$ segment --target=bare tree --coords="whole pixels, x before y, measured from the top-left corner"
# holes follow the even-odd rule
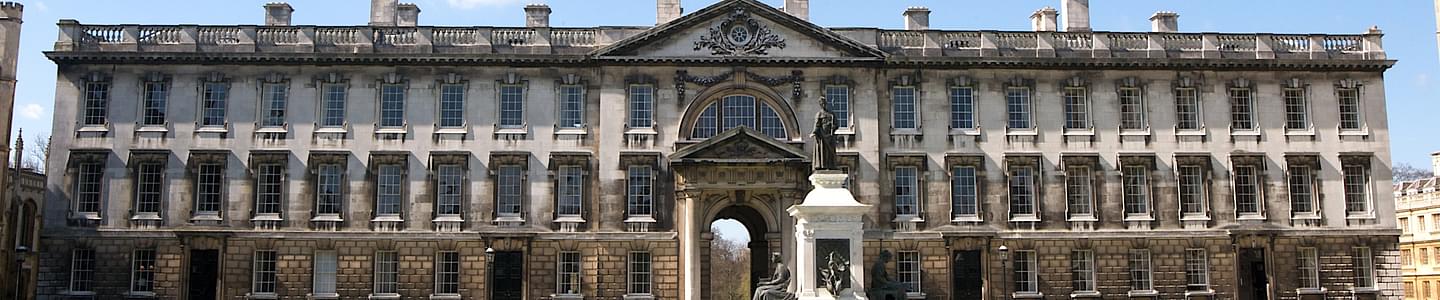
[[[45,165],[48,160],[50,152],[49,148],[50,142],[50,135],[37,134],[29,141],[27,141],[21,157],[20,168],[25,169],[29,169],[42,174],[45,172]]]
[[[749,268],[750,254],[745,245],[739,242],[724,238],[721,231],[711,228],[715,236],[711,243],[710,258],[710,271],[709,276],[712,299],[723,300],[748,300],[751,295],[749,284],[750,275]]]
[[[1429,178],[1432,174],[1428,171],[1406,163],[1397,163],[1392,167],[1393,181],[1398,182],[1403,182]]]

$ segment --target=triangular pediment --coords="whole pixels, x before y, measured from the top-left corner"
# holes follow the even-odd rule
[[[741,126],[726,131],[700,143],[688,146],[674,153],[670,157],[672,163],[800,163],[809,161],[808,156],[799,149],[793,146],[785,144],[758,131],[745,126]]]
[[[885,53],[873,47],[868,46],[754,0],[725,0],[716,4],[595,51],[594,56],[602,58],[611,57],[693,57],[738,58],[770,57],[775,58],[841,58],[884,59]]]

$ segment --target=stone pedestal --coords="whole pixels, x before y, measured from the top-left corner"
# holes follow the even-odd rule
[[[850,191],[842,186],[849,175],[836,171],[818,171],[809,178],[814,186],[801,204],[790,207],[787,211],[795,219],[796,261],[795,265],[796,295],[802,300],[865,299],[863,248],[863,214],[871,208],[856,201]],[[822,250],[848,252],[849,287],[836,291],[829,291],[821,281],[820,268],[824,268],[828,261],[825,253],[817,253]]]

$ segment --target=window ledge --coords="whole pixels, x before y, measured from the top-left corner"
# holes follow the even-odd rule
[[[1340,136],[1369,136],[1370,134],[1369,129],[1342,129],[1339,133]]]
[[[341,222],[344,220],[337,214],[321,214],[323,215],[318,215],[312,218],[311,221],[322,222]]]
[[[1322,216],[1316,213],[1299,213],[1292,216],[1291,220],[1321,220]]]
[[[404,220],[398,215],[383,215],[375,217],[370,222],[403,222]]]
[[[1177,129],[1174,134],[1178,136],[1205,136],[1208,134],[1202,129]]]
[[[457,294],[430,294],[428,299],[435,300],[460,300],[462,299],[461,295]]]
[[[134,130],[137,132],[153,132],[164,133],[169,132],[169,129],[164,126],[156,125],[143,125]]]
[[[1300,288],[1296,290],[1296,294],[1303,295],[1322,295],[1326,293],[1326,289],[1322,288]]]
[[[335,127],[320,127],[315,130],[316,133],[342,134],[345,134],[349,132],[349,130],[345,128]]]
[[[162,220],[158,213],[139,213],[131,217],[131,220]]]
[[[845,128],[838,128],[835,133],[835,134],[840,135],[855,135],[856,133],[855,129],[852,127],[847,127]]]
[[[104,133],[109,131],[108,125],[82,125],[76,130],[79,132],[95,132]]]
[[[633,127],[627,128],[624,132],[624,134],[629,135],[658,135],[658,132],[652,127]]]
[[[1151,129],[1120,129],[1120,136],[1148,136],[1152,135]]]
[[[1039,222],[1042,220],[1037,216],[1027,215],[1025,216],[1012,216],[1009,221],[1012,222]]]
[[[1183,221],[1209,221],[1212,219],[1207,215],[1183,215],[1180,220]]]
[[[1103,295],[1097,291],[1077,291],[1070,294],[1070,298],[1099,298]]]
[[[1092,129],[1064,129],[1064,136],[1094,136],[1096,132]]]
[[[655,223],[658,221],[651,216],[645,215],[647,216],[631,216],[624,220],[625,223]]]
[[[251,221],[283,221],[279,214],[258,214],[252,218],[251,217]]]
[[[1132,290],[1127,293],[1127,296],[1132,297],[1154,297],[1159,295],[1159,293],[1153,289],[1151,290]]]
[[[1072,222],[1096,222],[1100,220],[1094,215],[1072,215],[1067,218],[1067,221]],[[1129,221],[1128,217],[1126,220]]]
[[[74,218],[78,219],[89,220],[102,220],[98,212],[74,212]]]
[[[954,223],[977,222],[983,222],[983,219],[976,215],[969,215],[965,216],[954,216],[951,221]]]
[[[277,293],[247,293],[246,296],[247,299],[261,299],[265,300],[278,299]]]
[[[1256,214],[1243,214],[1245,215],[1240,215],[1236,218],[1239,220],[1262,220],[1260,221],[1266,220],[1265,216],[1264,215]]]
[[[336,293],[320,293],[318,294],[307,294],[307,298],[310,299],[339,299],[339,295]]]
[[[464,128],[440,128],[435,130],[434,134],[468,134],[467,130]]]
[[[586,221],[580,216],[562,216],[557,218],[552,222],[556,223],[583,223]]]
[[[1042,299],[1044,296],[1044,294],[1039,292],[1016,292],[1012,294],[1012,298],[1019,299]]]
[[[1375,294],[1380,292],[1380,289],[1375,287],[1358,287],[1353,289],[1353,292],[1359,294]]]
[[[196,215],[192,216],[191,221],[223,221],[223,220],[218,213],[197,213]]]
[[[584,296],[580,294],[551,294],[551,298],[555,300],[583,300]]]
[[[555,131],[556,135],[588,135],[588,129],[584,127],[573,127],[571,128],[560,128]]]
[[[394,300],[402,298],[398,293],[380,293],[378,294],[371,294],[366,298],[376,300]]]
[[[891,221],[897,223],[920,223],[924,222],[923,218],[918,215],[898,215]]]
[[[205,125],[207,126],[202,126],[195,129],[195,132],[200,133],[229,133],[230,130],[226,126]]]
[[[893,127],[890,133],[892,135],[913,136],[922,134],[918,128],[908,128],[894,129]]]
[[[1008,129],[1006,133],[1007,136],[1038,136],[1039,134],[1037,130],[1033,129]]]
[[[1188,291],[1184,294],[1188,297],[1195,296],[1212,296],[1216,293],[1212,290],[1208,289],[1207,290],[1199,291]]]
[[[503,127],[495,131],[495,134],[509,135],[513,135],[528,134],[528,128],[521,126],[523,127]]]
[[[1347,214],[1346,219],[1353,220],[1372,220],[1376,217],[1372,214],[1357,214],[1351,215]]]
[[[288,129],[283,127],[263,127],[256,130],[256,133],[288,133]]]
[[[1128,215],[1124,217],[1124,221],[1128,222],[1155,221],[1154,217],[1150,215]]]
[[[377,134],[408,134],[408,128],[404,127],[382,127],[376,129],[375,132]]]
[[[921,292],[908,292],[906,295],[906,299],[927,299],[927,297],[925,293]]]
[[[977,136],[982,134],[980,128],[952,128],[949,133],[950,135],[955,136]]]
[[[124,294],[125,298],[130,299],[152,299],[156,297],[156,294],[153,292],[142,292],[132,291]]]
[[[495,219],[494,222],[506,223],[510,223],[512,222],[517,223],[521,223],[525,222],[524,218],[519,216],[500,216]]]
[[[463,218],[457,215],[442,215],[444,216],[439,216],[432,220],[432,222],[464,222]]]
[[[623,296],[623,300],[652,300],[656,298],[651,294],[627,294]]]
[[[1285,133],[1286,136],[1310,136],[1312,137],[1316,135],[1313,129],[1296,130],[1294,129],[1287,129]]]
[[[1261,136],[1261,132],[1257,130],[1232,130],[1229,135],[1236,136]]]

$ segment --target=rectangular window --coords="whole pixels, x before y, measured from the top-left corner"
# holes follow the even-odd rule
[[[651,166],[646,165],[637,165],[628,167],[627,210],[629,216],[651,216],[653,203],[652,194],[652,182],[653,178]]]
[[[1038,267],[1036,264],[1036,255],[1034,250],[1019,250],[1015,251],[1014,266],[1014,288],[1016,293],[1038,293]]]
[[[564,295],[577,295],[581,294],[580,276],[581,276],[581,254],[577,251],[563,251],[559,253],[557,288],[557,294]]]
[[[1175,90],[1177,120],[1176,129],[1185,130],[1198,130],[1202,128],[1201,113],[1201,106],[1197,91],[1193,88],[1180,88]]]
[[[110,86],[109,82],[85,82],[85,103],[82,118],[83,125],[105,125],[108,121],[108,105]]]
[[[1361,114],[1361,108],[1359,96],[1359,89],[1355,88],[1339,88],[1337,92],[1340,123],[1340,129],[1345,130],[1358,130],[1363,128]]]
[[[1062,96],[1064,101],[1065,123],[1065,129],[1089,129],[1089,107],[1086,88],[1082,87],[1065,87],[1062,92]]]
[[[499,111],[500,117],[500,127],[515,128],[525,126],[523,115],[524,111],[524,87],[519,85],[505,85],[500,87]]]
[[[1257,167],[1249,165],[1240,165],[1234,167],[1234,178],[1235,200],[1237,212],[1241,215],[1257,215],[1261,213],[1260,208],[1259,193]]]
[[[1118,92],[1120,106],[1121,120],[1121,129],[1126,130],[1143,130],[1148,128],[1148,124],[1146,116],[1146,109],[1141,89],[1137,88],[1121,88]]]
[[[630,118],[628,124],[630,128],[649,128],[653,127],[654,98],[654,87],[650,85],[630,85],[630,101],[629,105],[630,113]]]
[[[1288,88],[1283,90],[1283,95],[1286,114],[1286,129],[1291,130],[1304,130],[1309,128],[1308,109],[1308,104],[1305,95],[1305,89],[1299,88]]]
[[[317,196],[316,213],[320,215],[337,215],[341,213],[342,205],[344,196],[342,183],[344,174],[344,168],[339,164],[324,164],[319,167],[318,179],[319,180]]]
[[[76,207],[77,211],[87,213],[100,213],[101,191],[103,183],[103,162],[84,162],[79,165],[76,192]]]
[[[723,116],[722,120],[724,125],[720,130],[722,131],[741,126],[756,128],[755,117],[757,109],[756,104],[756,98],[748,96],[728,96],[723,99]]]
[[[147,293],[154,292],[156,263],[156,252],[152,249],[142,249],[133,251],[130,290],[132,292]]]
[[[254,266],[252,272],[252,293],[257,294],[274,294],[277,290],[277,255],[276,251],[270,250],[255,251],[254,262]]]
[[[224,186],[224,168],[223,163],[201,163],[198,167],[196,173],[196,213],[219,214],[223,200],[222,193]]]
[[[524,168],[518,165],[505,165],[499,167],[498,181],[497,206],[497,212],[500,217],[505,217],[520,218],[522,213],[523,197],[523,176]]]
[[[164,191],[163,186],[163,179],[164,163],[151,161],[139,163],[136,167],[137,174],[136,183],[137,187],[136,194],[136,213],[158,214],[161,210],[161,204]]]
[[[900,167],[895,167],[894,181],[895,189],[894,193],[895,199],[896,214],[900,216],[917,216],[919,213],[918,192],[917,168],[912,166],[902,166]]]
[[[971,129],[975,128],[974,108],[974,92],[972,87],[952,87],[950,90],[950,105],[951,129]]]
[[[283,164],[275,163],[267,163],[258,165],[256,173],[256,214],[277,214],[281,213],[281,202],[284,196],[283,188],[285,168]]]
[[[1207,200],[1205,190],[1204,170],[1201,166],[1195,165],[1181,165],[1178,169],[1178,185],[1182,214],[1201,215],[1205,214]]]
[[[436,262],[436,275],[434,293],[440,295],[459,294],[460,272],[460,253],[452,251],[442,251],[437,255]]]
[[[918,129],[917,112],[916,91],[914,87],[904,86],[892,87],[892,104],[893,118],[892,129]]]
[[[464,103],[466,99],[466,85],[462,84],[445,84],[441,86],[440,105],[440,126],[451,128],[464,126],[465,122],[464,117]]]
[[[376,209],[375,214],[378,216],[392,216],[397,217],[401,214],[403,171],[402,165],[396,164],[385,164],[378,167],[378,172],[376,175]]]
[[[1187,291],[1209,291],[1208,260],[1208,255],[1205,249],[1200,249],[1187,249],[1185,253],[1185,271]]]
[[[1093,204],[1093,189],[1091,172],[1088,166],[1069,166],[1065,172],[1066,186],[1066,194],[1068,213],[1070,217],[1091,217],[1094,215]]]
[[[843,85],[827,85],[825,88],[825,96],[832,112],[835,116],[835,121],[838,128],[851,128],[850,117],[850,87]]]
[[[169,84],[166,82],[145,82],[143,93],[144,97],[142,113],[142,121],[141,125],[164,125],[166,122],[166,116]]]
[[[1375,282],[1373,259],[1370,247],[1355,247],[1354,251],[1352,264],[1354,269],[1355,288],[1375,288]]]
[[[584,87],[579,85],[565,85],[560,88],[561,97],[560,118],[559,127],[572,129],[584,127],[585,110]]]
[[[1149,171],[1147,167],[1139,165],[1123,166],[1124,185],[1123,189],[1125,206],[1125,211],[1128,216],[1149,216],[1151,213],[1149,204],[1150,204],[1148,180],[1148,175]]]
[[[347,98],[347,86],[343,84],[327,84],[323,86],[325,92],[322,103],[321,126],[328,127],[340,127],[346,124],[345,114]]]
[[[1318,254],[1316,248],[1306,247],[1299,248],[1297,257],[1298,277],[1298,284],[1301,289],[1320,289]]]
[[[334,295],[337,293],[336,288],[336,277],[338,266],[337,255],[335,251],[316,251],[314,257],[314,268],[313,273],[314,279],[313,293],[316,295]]]
[[[374,289],[373,293],[380,295],[392,295],[398,293],[398,252],[388,251],[381,251],[376,253],[374,265],[375,270]]]
[[[580,217],[581,213],[581,209],[583,196],[584,176],[582,167],[577,165],[567,165],[559,167],[557,178],[558,179],[557,190],[558,203],[556,213],[560,216]]]
[[[628,278],[628,282],[627,294],[645,295],[651,294],[651,257],[649,252],[636,251],[629,254]]]
[[[286,125],[286,112],[288,108],[288,86],[285,84],[263,84],[263,98],[260,116],[260,127],[280,127]]]
[[[1031,117],[1030,97],[1031,89],[1024,87],[1011,87],[1006,89],[1007,117],[1007,124],[1009,129],[1033,129]]]
[[[1291,203],[1291,210],[1295,213],[1316,213],[1314,202],[1314,189],[1313,174],[1309,165],[1291,165],[1289,168],[1289,191]]]
[[[921,286],[921,268],[920,253],[917,251],[899,251],[897,257],[897,269],[900,283],[910,292],[918,292],[922,291]]]
[[[203,114],[202,119],[201,126],[223,126],[226,122],[226,109],[229,84],[221,82],[208,82],[203,84],[203,100],[201,109]]]
[[[1129,262],[1130,286],[1132,291],[1152,291],[1153,288],[1150,250],[1140,249],[1131,249],[1129,256]]]
[[[1094,253],[1090,250],[1074,250],[1071,254],[1071,268],[1074,290],[1078,292],[1092,292],[1097,291],[1096,287],[1095,266]]]
[[[457,216],[461,215],[463,196],[463,168],[457,164],[445,164],[437,166],[437,214],[441,216]]]
[[[1242,88],[1235,88],[1230,90],[1230,95],[1231,101],[1230,105],[1231,109],[1231,130],[1256,130],[1254,111],[1254,105],[1250,89]]]
[[[386,84],[381,86],[380,91],[380,127],[400,127],[405,125],[406,87],[400,84]]]
[[[977,178],[976,168],[972,166],[956,166],[952,168],[951,187],[952,216],[957,218],[962,217],[974,217],[978,216],[978,201]]]
[[[1364,215],[1371,212],[1370,204],[1368,167],[1364,165],[1354,164],[1343,165],[1344,179],[1344,187],[1347,213],[1351,215]],[[1418,228],[1424,228],[1423,224]]]
[[[93,292],[93,282],[96,263],[94,249],[78,248],[72,251],[72,256],[70,280],[70,291],[79,292]]]
[[[1412,263],[1412,259],[1411,250],[1407,249],[1402,249],[1401,252],[1401,261],[1402,265],[1411,265]]]
[[[1011,214],[1012,218],[1018,216],[1032,216],[1036,215],[1035,209],[1035,186],[1034,169],[1026,166],[1011,167],[1009,182],[1009,197]]]

